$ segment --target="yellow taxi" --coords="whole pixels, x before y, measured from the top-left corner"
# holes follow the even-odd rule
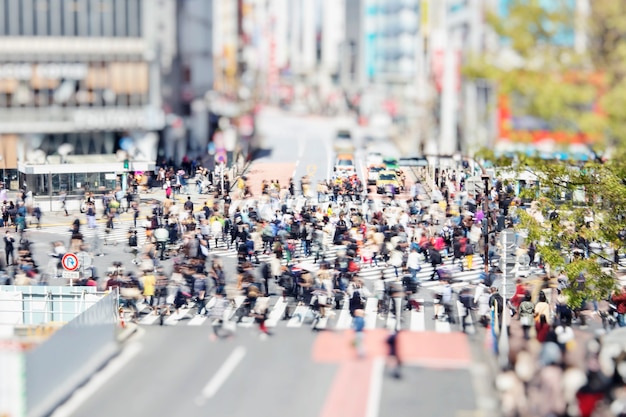
[[[395,194],[398,194],[400,190],[400,184],[399,179],[395,171],[391,170],[383,170],[378,172],[378,178],[376,181],[376,188],[378,194],[382,194],[392,192]]]

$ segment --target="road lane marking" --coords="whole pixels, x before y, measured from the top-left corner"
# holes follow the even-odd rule
[[[160,319],[160,314],[158,314],[150,313],[139,320],[139,324],[144,325],[151,325],[155,323],[156,321]]]
[[[297,306],[292,316],[292,317],[287,324],[287,327],[301,327],[308,313],[309,306]]]
[[[124,348],[120,354],[114,358],[99,372],[92,376],[86,384],[76,390],[69,399],[54,411],[51,417],[69,417],[74,415],[75,413],[85,401],[95,395],[110,379],[127,365],[134,358],[140,353],[143,348],[142,343],[133,343]]]
[[[410,330],[413,331],[425,331],[424,299],[418,299],[417,301],[420,306],[419,312],[414,308],[411,309]]]
[[[191,310],[188,308],[180,308],[178,313],[174,312],[164,321],[164,324],[170,326],[177,325],[179,320],[183,319],[188,313]]]
[[[365,417],[377,417],[379,413],[382,391],[383,377],[385,362],[384,358],[380,357],[376,357],[373,361],[371,369],[369,392]]]
[[[275,327],[279,321],[284,315],[287,304],[284,297],[280,297],[277,301],[269,315],[269,316],[266,322],[266,327]]]
[[[448,322],[449,318],[444,321],[443,321],[439,318],[435,320],[435,331],[439,333],[450,333],[451,331],[451,326],[449,320]]]
[[[297,158],[292,176],[292,178],[295,178],[296,176],[297,169],[304,154],[305,150],[306,142],[303,140],[304,138],[301,134],[298,138],[298,153]]]
[[[196,315],[189,321],[188,325],[191,326],[199,326],[203,324],[208,318],[207,316],[201,315]]]
[[[352,318],[350,314],[349,307],[349,297],[344,295],[343,307],[341,311],[337,322],[336,329],[341,330],[346,330],[351,328],[352,322]]]
[[[376,328],[377,319],[377,315],[378,299],[375,297],[368,297],[366,302],[365,311],[365,325],[366,329],[372,329]]]
[[[198,405],[202,405],[207,400],[214,396],[246,355],[246,348],[242,346],[239,346],[234,349],[230,355],[203,389],[200,396],[195,403]]]

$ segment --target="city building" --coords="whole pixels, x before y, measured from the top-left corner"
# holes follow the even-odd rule
[[[164,74],[169,71],[175,53],[175,0],[0,0],[0,138],[3,168],[10,173],[10,187],[25,187],[37,194],[53,194],[61,191],[96,190],[109,188],[119,184],[125,185],[124,176],[127,171],[151,171],[156,166],[158,135],[165,125],[162,101],[162,82]]]

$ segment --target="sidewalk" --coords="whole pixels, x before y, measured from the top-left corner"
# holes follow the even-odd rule
[[[85,222],[85,214],[80,212],[80,205],[83,199],[75,199],[67,200],[66,205],[70,216],[65,216],[58,196],[52,196],[40,195],[33,197],[33,205],[39,205],[42,211],[41,227],[49,227],[63,225],[70,225],[76,217]],[[199,194],[194,183],[187,186],[187,193],[181,193],[173,196],[177,203],[183,205],[189,196],[194,204],[194,211],[200,211],[207,200],[213,197],[208,194]],[[156,200],[162,203],[165,199],[165,191],[160,188],[154,188],[149,192],[139,193],[140,205],[140,219],[148,214],[148,206],[151,201]],[[103,224],[107,221],[99,218],[103,210],[102,201],[99,197],[95,199],[98,222]],[[19,191],[8,191],[7,194],[8,201],[18,202]],[[132,220],[132,213],[121,213],[118,219],[125,220]],[[248,162],[244,167],[241,175],[245,175],[250,169],[252,163]],[[234,189],[236,179],[240,177],[235,177],[231,182],[231,189]],[[234,192],[231,196],[235,207],[236,196]],[[27,221],[31,222],[31,216],[27,216]],[[29,223],[29,228],[35,227]],[[46,210],[51,207],[53,210]]]

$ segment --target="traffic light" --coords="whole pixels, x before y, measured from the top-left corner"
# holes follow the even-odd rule
[[[126,170],[130,169],[129,168],[129,160],[127,159],[126,158],[123,162],[123,168]]]

